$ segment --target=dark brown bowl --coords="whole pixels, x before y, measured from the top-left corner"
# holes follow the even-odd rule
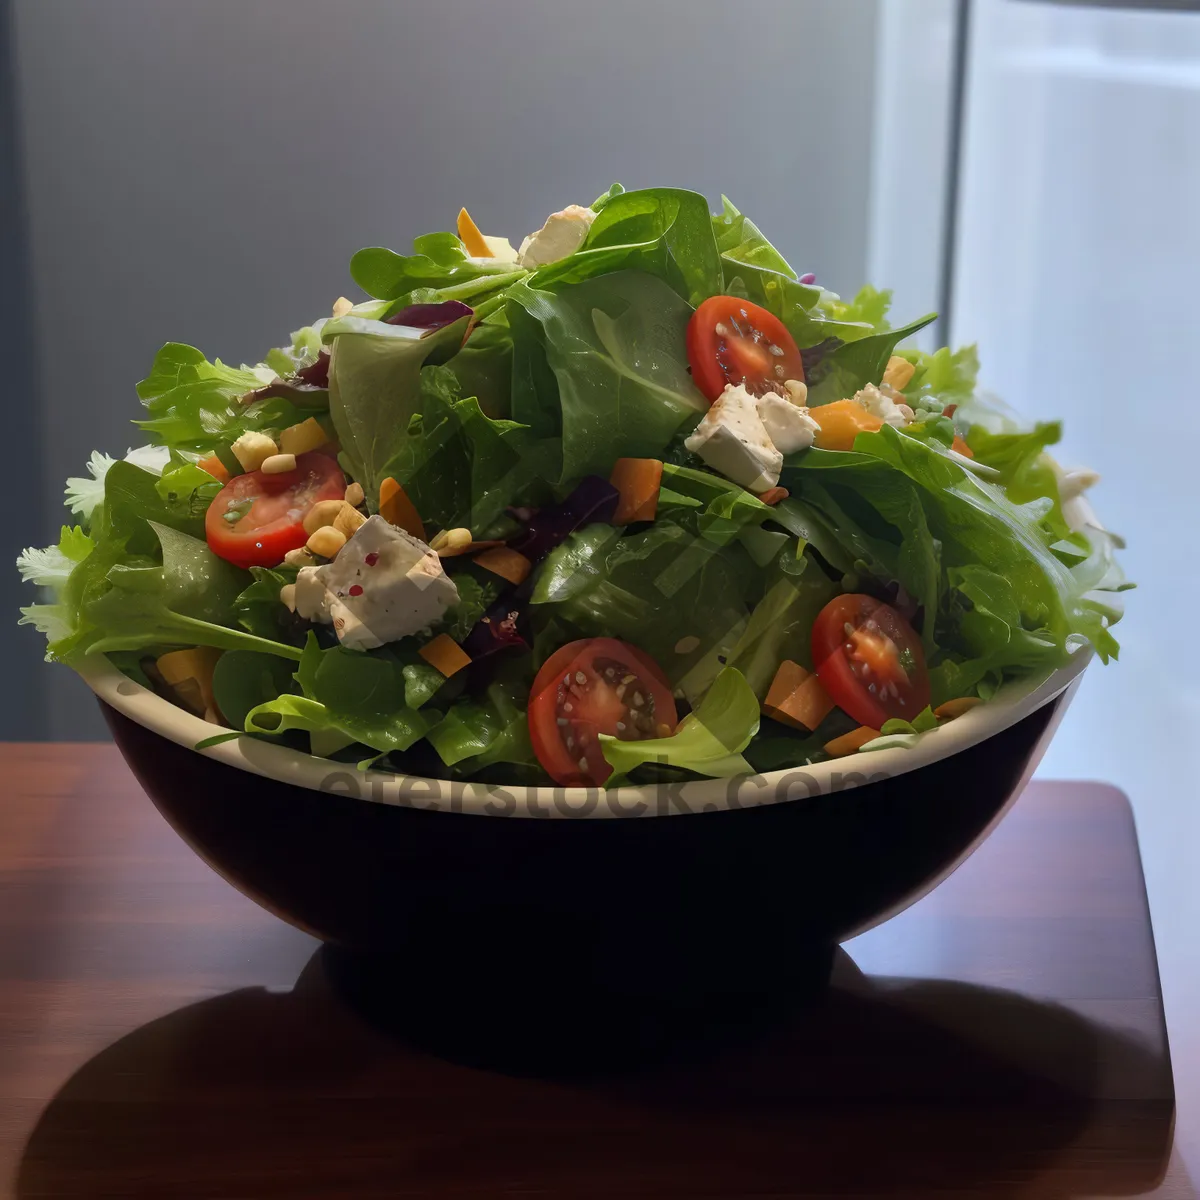
[[[926,736],[913,748],[866,753],[805,769],[739,779],[593,792],[576,789],[468,786],[360,771],[246,737],[198,752],[192,747],[213,728],[137,686],[106,663],[87,672],[118,746],[153,802],[189,845],[230,883],[281,918],[330,942],[373,951],[401,951],[424,935],[520,956],[553,954],[570,939],[618,962],[638,956],[647,970],[720,951],[724,971],[741,956],[749,969],[771,947],[829,946],[894,915],[948,876],[984,839],[1028,781],[1074,691],[1086,660],[1081,656],[1041,684],[1018,687]]]

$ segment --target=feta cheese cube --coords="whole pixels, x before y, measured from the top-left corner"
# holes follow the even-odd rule
[[[685,447],[697,455],[714,470],[755,493],[764,492],[778,483],[783,457],[772,441],[758,412],[757,399],[742,385],[727,385],[691,435],[685,441]]]
[[[438,555],[425,543],[376,515],[368,519],[353,535],[331,563],[318,567],[305,567],[297,574],[295,600],[297,612],[306,619],[333,625],[341,645],[365,651],[422,631],[441,617],[448,606],[458,601],[458,592],[452,580],[444,572]]]
[[[785,456],[809,448],[813,443],[815,434],[820,431],[820,425],[812,417],[808,408],[800,406],[772,392],[758,398],[757,411],[767,433],[775,447]]]
[[[561,260],[576,252],[583,243],[597,214],[590,209],[570,204],[567,208],[548,217],[542,228],[524,239],[519,252],[520,265],[531,270]]]

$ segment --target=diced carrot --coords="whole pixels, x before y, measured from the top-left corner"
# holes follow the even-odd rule
[[[962,715],[982,702],[979,697],[960,697],[945,702],[934,710],[935,716],[941,719],[952,719]]]
[[[772,506],[788,498],[790,493],[785,487],[776,486],[758,495],[758,499],[763,503],[767,505]]]
[[[817,677],[802,666],[790,660],[786,660],[780,664],[762,707],[767,715],[787,725],[806,731],[814,731],[835,706]]]
[[[508,547],[501,545],[483,551],[475,556],[473,562],[505,579],[514,585],[518,585],[526,579],[532,568],[532,563],[526,556]]]
[[[422,540],[426,540],[425,528],[420,516],[412,502],[400,484],[393,477],[387,477],[380,483],[379,513],[390,523],[403,529],[411,535]]]
[[[215,454],[199,460],[197,465],[223,484],[228,483],[230,477],[229,472]]]
[[[834,450],[851,450],[858,433],[878,431],[883,425],[882,419],[870,413],[858,403],[848,398],[811,409],[811,415],[821,427],[814,437],[814,444],[820,448]]]
[[[623,525],[641,521],[651,521],[655,519],[664,464],[658,459],[620,458],[615,463],[610,476],[610,483],[617,489],[619,496],[616,510],[612,519],[613,524]]]
[[[973,452],[963,438],[955,435],[952,445],[952,449],[969,458],[974,458]]]
[[[494,257],[493,253],[465,207],[460,209],[457,221],[457,229],[459,237],[470,254],[476,257]]]
[[[418,650],[419,655],[432,666],[447,678],[469,665],[472,659],[448,634],[441,634]]]
[[[850,732],[832,740],[824,745],[823,749],[832,757],[839,757],[851,754],[859,750],[864,745],[880,736],[879,731],[866,726],[862,726]]]

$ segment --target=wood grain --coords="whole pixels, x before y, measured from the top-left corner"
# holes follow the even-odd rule
[[[1034,785],[970,863],[916,907],[822,962],[794,963],[780,946],[780,987],[768,995],[747,994],[733,977],[719,996],[640,995],[636,987],[602,990],[559,963],[516,974],[486,957],[486,925],[472,956],[430,939],[402,963],[369,964],[327,951],[244,900],[187,851],[141,794],[111,746],[5,746],[0,762],[0,1194],[18,1197],[203,1197],[592,1195],[699,1196],[1048,1196],[1194,1194],[1180,1161],[1171,1158],[1172,1091],[1153,949],[1131,818],[1123,795],[1098,785]],[[1182,1114],[1180,1134],[1195,1137],[1194,1114]]]

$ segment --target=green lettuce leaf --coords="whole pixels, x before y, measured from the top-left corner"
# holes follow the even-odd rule
[[[914,364],[917,369],[903,390],[910,404],[915,408],[920,408],[927,399],[938,401],[932,407],[940,409],[951,403],[963,404],[974,395],[979,364],[976,346],[968,345],[953,352],[946,346],[931,354],[915,349],[897,350],[898,354]]]
[[[158,352],[149,375],[137,385],[138,395],[150,416],[136,423],[156,442],[180,449],[207,453],[216,443],[230,443],[246,431],[276,430],[304,419],[305,414],[285,399],[278,397],[243,405],[242,396],[273,381],[276,373],[268,367],[234,368],[217,361],[209,362],[200,350],[178,343],[168,343]]]
[[[321,333],[332,345],[330,369],[330,412],[349,474],[362,484],[368,496],[377,496],[381,480],[387,476],[387,464],[405,443],[411,419],[420,413],[422,367],[446,360],[460,349],[470,318],[464,317],[423,337],[414,337],[410,329],[352,315],[326,322]]]
[[[1086,560],[1067,566],[1054,551],[1058,536],[1048,501],[1021,505],[935,447],[885,426],[880,432],[860,435],[852,453],[811,452],[785,464],[786,483],[803,502],[825,512],[843,538],[882,580],[898,580],[926,606],[924,635],[928,652],[937,648],[946,656],[933,669],[935,703],[965,693],[984,678],[1046,670],[1064,663],[1079,640],[1089,640],[1104,659],[1116,654],[1117,646],[1109,627],[1120,613],[1113,599],[1102,593],[1124,586],[1107,546],[1098,538]]]
[[[297,690],[293,675],[293,664],[278,656],[245,650],[232,649],[224,652],[217,661],[213,674],[213,692],[220,714],[231,727],[240,731],[245,729],[247,716],[254,708]]]
[[[466,283],[514,273],[514,264],[472,260],[460,239],[452,233],[434,233],[417,238],[414,243],[414,254],[407,256],[379,247],[360,250],[351,258],[350,273],[356,284],[372,296],[387,300],[397,300],[406,297],[415,290],[425,288],[441,291]]]
[[[303,695],[283,695],[255,706],[245,715],[245,732],[270,735],[298,731],[309,733],[312,752],[324,757],[357,742],[380,754],[407,749],[423,737],[436,720],[406,705],[406,684],[402,662],[385,651],[364,653],[337,646],[323,650],[311,632],[294,675]]]
[[[698,702],[720,670],[720,657],[729,654],[742,635],[748,615],[747,596],[760,577],[738,545],[722,547],[668,522],[658,522],[651,529],[626,537],[609,525],[590,525],[575,533],[549,555],[538,574],[531,603],[546,610],[543,617],[567,622],[585,636],[613,636],[639,647],[659,664],[674,687],[681,688],[692,703]]]
[[[572,481],[590,473],[607,474],[617,457],[658,457],[676,434],[696,423],[709,405],[690,379],[684,337],[692,309],[657,278],[640,272],[620,271],[550,291],[520,283],[509,292],[509,308],[514,337],[522,345],[523,359],[542,358],[554,378],[514,375],[513,415],[540,437],[562,431],[562,482]],[[538,326],[536,334],[511,316],[515,308]]]
[[[811,640],[813,624],[818,612],[841,591],[810,559],[804,558],[810,566],[799,575],[780,574],[753,610],[742,635],[727,657],[728,666],[738,669],[760,703],[765,698],[779,666],[784,660],[791,660],[812,670]]]
[[[697,193],[678,189],[660,188],[625,192],[611,196],[599,212],[580,251],[566,259],[542,267],[529,281],[534,288],[542,289],[580,283],[600,275],[623,271],[638,271],[658,278],[692,307],[721,290],[721,264],[706,198]]]
[[[445,765],[454,768],[455,774],[468,777],[501,764],[541,771],[530,742],[526,709],[531,680],[525,664],[510,664],[491,681],[483,695],[458,701],[450,707],[442,721],[428,732],[427,738]]]
[[[233,604],[233,615],[238,625],[254,635],[290,644],[300,644],[304,642],[303,622],[286,608],[279,597],[282,587],[295,582],[298,571],[295,567],[281,565],[275,568],[251,567],[249,571],[254,581],[238,595]]]
[[[819,307],[829,318],[841,322],[859,325],[877,332],[886,332],[890,328],[887,316],[891,305],[892,293],[890,289],[877,289],[870,285],[864,285],[851,301],[845,301],[827,292],[823,296]]]
[[[901,327],[871,334],[840,345],[806,365],[809,406],[816,406],[850,397],[869,383],[879,384],[889,360],[899,343],[937,319],[934,312]]]
[[[166,645],[212,646],[224,649],[247,649],[299,660],[297,649],[232,628],[234,604],[246,585],[247,573],[216,557],[202,541],[156,522],[147,523],[161,543],[162,566],[131,566],[121,562],[111,567],[104,578],[108,586],[101,594],[85,602],[83,619],[90,632],[85,646],[77,647],[89,653],[150,648]]]

